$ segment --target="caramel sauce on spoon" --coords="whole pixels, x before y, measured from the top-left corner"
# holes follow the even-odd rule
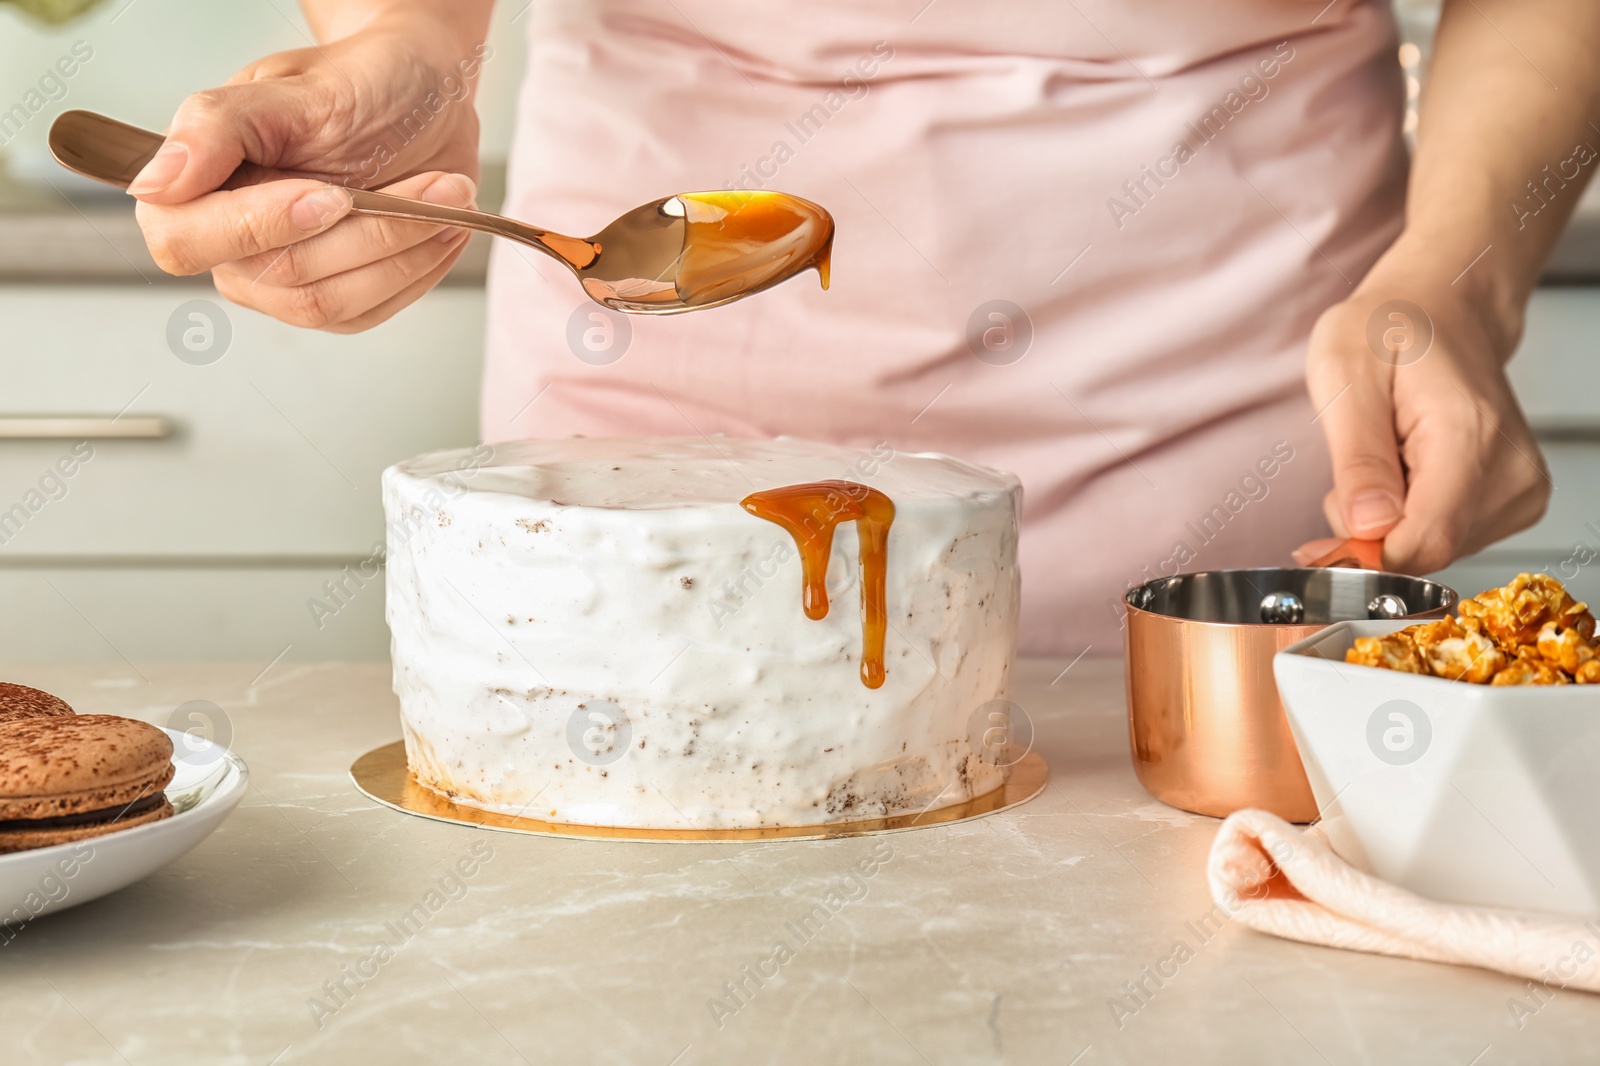
[[[714,193],[685,193],[677,197],[685,210],[686,234],[675,282],[680,299],[692,306],[719,302],[732,294],[760,290],[814,266],[817,270],[823,290],[829,287],[834,222],[828,212],[814,203],[784,193],[767,191]]]
[[[879,490],[847,480],[824,480],[756,492],[743,499],[740,504],[751,514],[782,526],[794,538],[802,563],[804,613],[813,621],[826,617],[829,607],[826,578],[836,526],[842,521],[855,521],[860,545],[860,576],[863,634],[860,676],[865,687],[876,689],[885,682],[884,652],[886,625],[887,536],[895,514],[893,502]]]
[[[760,190],[684,193],[647,204],[624,215],[596,237],[554,249],[574,269],[592,299],[618,310],[636,313],[673,313],[716,306],[769,288],[813,267],[828,288],[834,224],[831,214],[815,203],[781,192]]]

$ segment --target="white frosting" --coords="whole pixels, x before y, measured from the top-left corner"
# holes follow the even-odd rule
[[[686,828],[800,825],[853,820],[958,803],[1002,784],[1001,761],[983,747],[994,701],[1009,699],[1018,610],[1017,519],[1021,490],[1017,478],[940,455],[849,449],[785,438],[763,442],[714,437],[530,441],[429,454],[389,468],[382,479],[389,532],[387,611],[408,761],[418,780],[464,803],[556,821],[617,826]],[[829,570],[831,611],[819,621],[802,613],[800,555],[785,529],[743,511],[738,502],[753,491],[830,478],[858,481],[885,492],[897,509],[888,540],[886,682],[874,691],[859,680],[862,628],[854,523],[839,526]]]

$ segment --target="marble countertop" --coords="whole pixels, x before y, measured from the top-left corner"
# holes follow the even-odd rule
[[[162,723],[187,700],[209,700],[225,711],[223,729],[253,770],[249,795],[219,831],[183,859],[125,891],[24,927],[0,952],[0,1042],[7,1064],[578,1063],[862,1063],[866,1064],[1239,1062],[1454,1063],[1578,1061],[1600,1041],[1600,997],[1563,991],[1518,1028],[1507,1005],[1520,983],[1491,973],[1367,956],[1279,941],[1224,922],[1210,933],[1203,865],[1217,822],[1163,806],[1140,790],[1128,761],[1119,662],[1087,659],[1077,663],[1024,662],[1015,699],[1029,714],[1054,777],[1041,797],[988,819],[891,835],[826,842],[696,845],[603,843],[488,832],[419,819],[378,806],[353,790],[345,770],[356,756],[399,735],[386,664],[239,666],[9,666],[2,676],[59,692],[84,712],[123,713]],[[1191,956],[1168,978],[1152,974],[1182,940]],[[831,898],[828,920],[796,935],[798,919]],[[428,920],[399,931],[394,924],[421,903]],[[872,876],[850,880],[863,859]]]

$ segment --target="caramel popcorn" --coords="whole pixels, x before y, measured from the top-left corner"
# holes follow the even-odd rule
[[[1473,683],[1486,683],[1507,665],[1507,657],[1471,618],[1464,624],[1451,616],[1434,622],[1412,627],[1415,631],[1413,639],[1429,673],[1452,680],[1463,679]]]
[[[1459,604],[1461,618],[1477,619],[1502,649],[1535,643],[1540,629],[1547,621],[1555,621],[1560,627],[1576,629],[1586,641],[1592,641],[1595,630],[1595,619],[1584,603],[1574,601],[1559,582],[1545,574],[1518,574],[1505,588],[1488,590]]]
[[[1353,648],[1346,655],[1346,661],[1354,664],[1372,666],[1410,673],[1421,674],[1430,673],[1408,629],[1378,637],[1357,637]]]
[[[1351,663],[1495,686],[1518,685],[1600,684],[1600,649],[1595,642],[1595,619],[1585,603],[1574,600],[1560,582],[1547,575],[1521,573],[1503,588],[1491,589],[1459,604],[1459,616],[1418,624],[1378,638],[1358,638],[1345,659]]]
[[[1550,685],[1571,683],[1571,678],[1557,667],[1543,661],[1525,658],[1517,658],[1503,669],[1494,674],[1489,683],[1494,686],[1515,685]]]
[[[1576,675],[1581,665],[1596,659],[1596,652],[1592,643],[1576,628],[1563,629],[1556,622],[1550,621],[1541,626],[1536,642],[1537,651],[1543,659],[1570,674]]]

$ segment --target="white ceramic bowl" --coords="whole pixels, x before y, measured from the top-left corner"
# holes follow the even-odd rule
[[[226,748],[192,734],[167,729],[174,742],[175,776],[165,792],[176,811],[173,817],[86,840],[0,856],[0,946],[11,939],[38,916],[88,902],[140,880],[188,852],[215,829],[239,802],[247,787],[248,771],[244,762]]]
[[[1357,867],[1424,896],[1444,901],[1589,917],[1600,916],[1600,686],[1485,686],[1347,664],[1342,660],[1356,637],[1380,635],[1406,626],[1404,621],[1340,622],[1281,651],[1273,662],[1278,688],[1330,842],[1337,853]]]

